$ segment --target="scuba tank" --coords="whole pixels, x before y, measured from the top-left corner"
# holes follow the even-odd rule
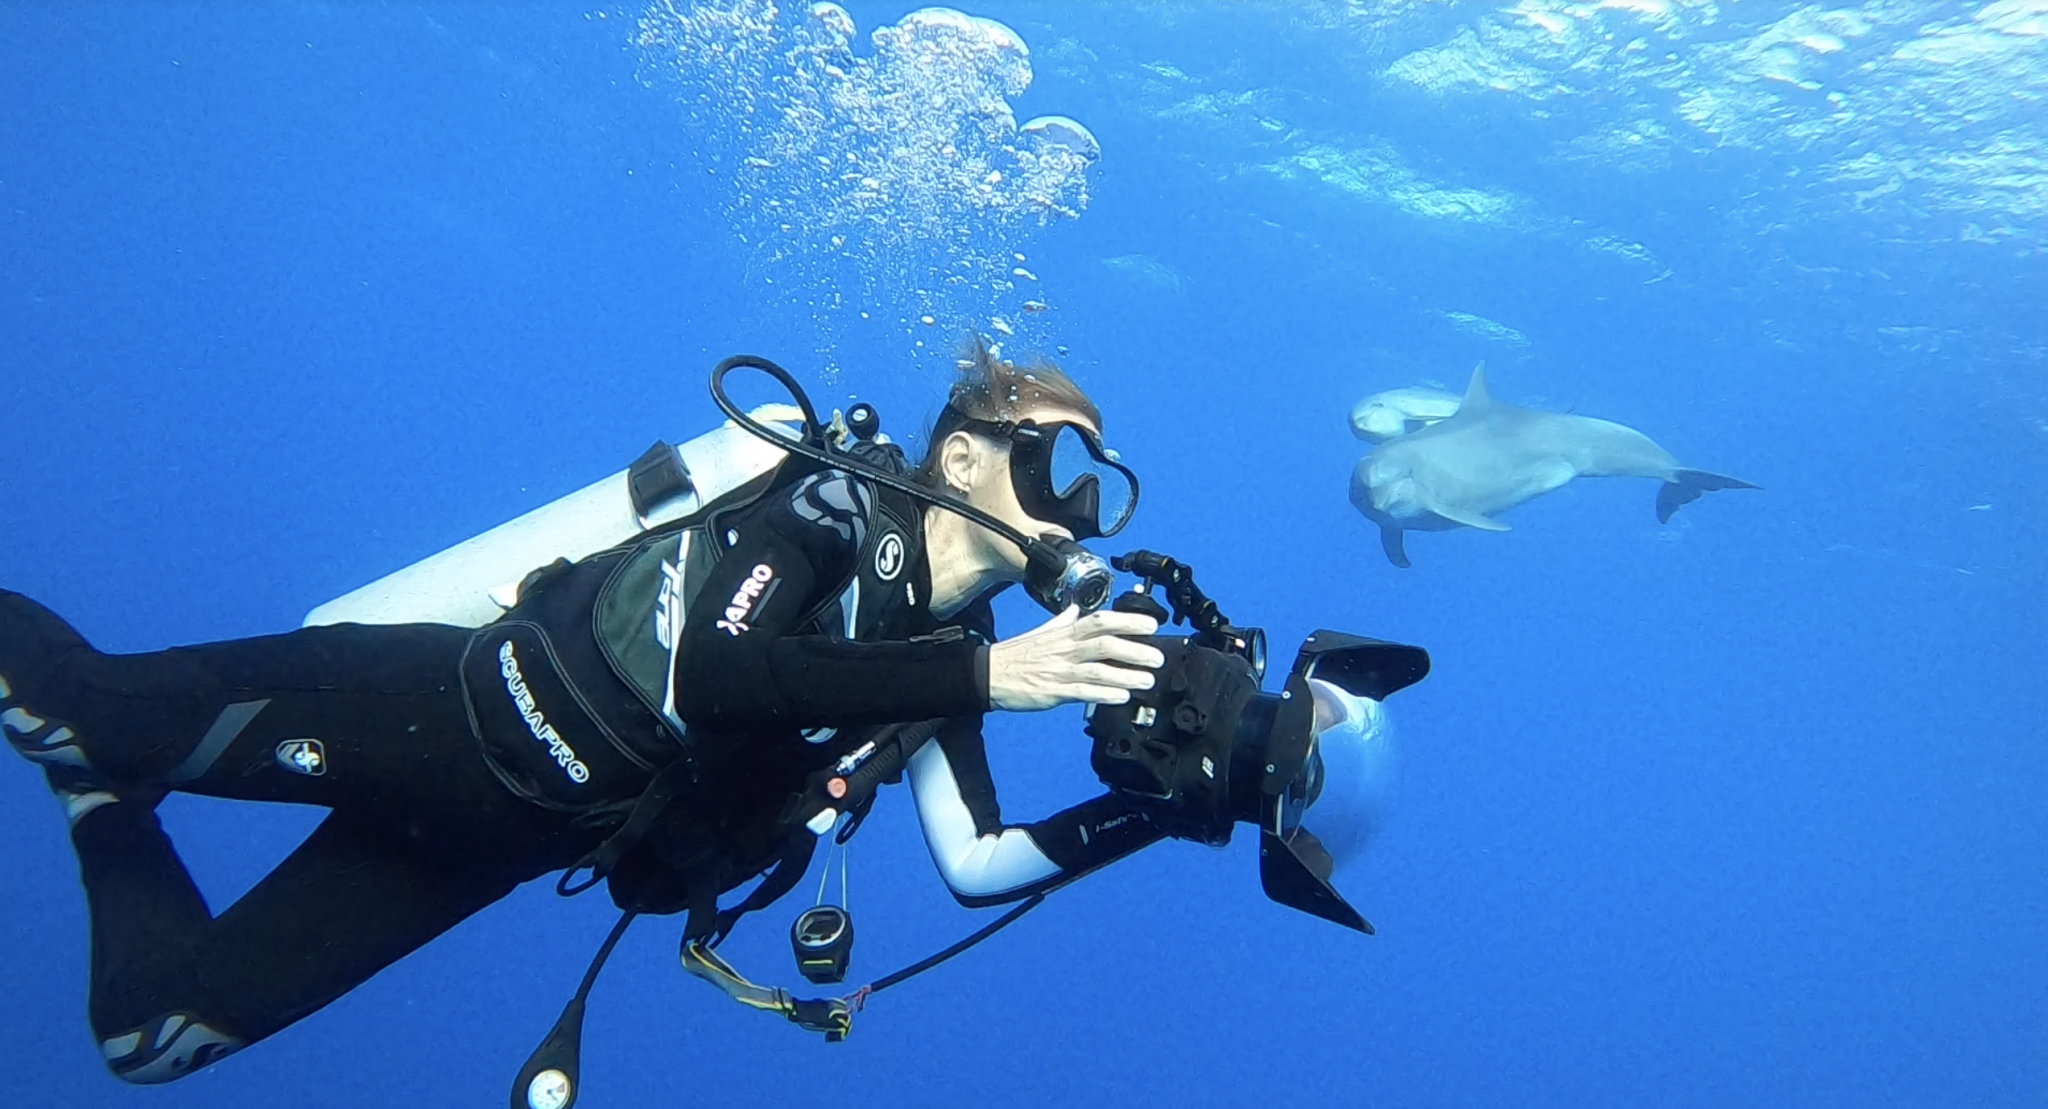
[[[630,467],[312,609],[303,625],[433,623],[481,628],[517,604],[519,585],[529,572],[563,558],[575,562],[681,517],[772,470],[787,454],[757,432],[730,421],[677,447],[659,441]],[[803,411],[794,405],[774,404],[757,407],[747,416],[753,424],[794,440],[801,434]]]

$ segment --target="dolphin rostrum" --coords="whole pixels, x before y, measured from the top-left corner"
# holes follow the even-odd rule
[[[1417,385],[1377,393],[1360,401],[1352,408],[1350,419],[1354,435],[1362,440],[1379,443],[1419,429],[1455,414],[1461,399],[1455,394]]]
[[[1583,476],[1653,477],[1661,481],[1655,505],[1659,523],[1667,522],[1676,509],[1711,490],[1760,487],[1731,477],[1681,467],[1674,457],[1642,433],[1614,422],[1520,407],[1495,400],[1487,391],[1483,365],[1477,367],[1456,414],[1381,444],[1356,465],[1349,497],[1358,510],[1381,527],[1383,551],[1396,567],[1409,567],[1403,541],[1404,530],[1447,530],[1458,527],[1504,532],[1510,528],[1491,517]]]

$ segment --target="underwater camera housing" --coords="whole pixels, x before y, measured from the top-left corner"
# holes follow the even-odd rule
[[[1085,730],[1094,742],[1090,765],[1103,783],[1135,804],[1167,835],[1219,846],[1227,843],[1237,822],[1259,827],[1261,886],[1275,902],[1369,934],[1374,929],[1329,882],[1336,862],[1312,830],[1314,805],[1325,786],[1309,678],[1319,678],[1356,697],[1380,701],[1427,675],[1429,655],[1421,648],[1320,629],[1302,643],[1281,693],[1264,693],[1266,638],[1259,628],[1235,628],[1195,585],[1191,569],[1168,557],[1139,550],[1112,561],[1116,569],[1138,575],[1143,582],[1111,605],[1118,611],[1143,612],[1166,624],[1170,612],[1151,594],[1154,587],[1163,589],[1174,620],[1194,627],[1191,635],[1148,638],[1167,658],[1152,689],[1136,691],[1126,704],[1093,706]]]

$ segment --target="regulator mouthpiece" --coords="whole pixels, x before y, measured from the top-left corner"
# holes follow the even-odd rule
[[[1083,615],[1101,609],[1110,599],[1114,575],[1109,563],[1073,540],[1060,537],[1049,537],[1034,542],[1027,550],[1028,561],[1024,584],[1029,596],[1050,612],[1057,614],[1069,607],[1077,607]]]

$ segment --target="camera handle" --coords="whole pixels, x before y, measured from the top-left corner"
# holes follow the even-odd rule
[[[1212,599],[1208,598],[1195,583],[1192,568],[1168,556],[1145,550],[1138,550],[1110,560],[1116,570],[1137,575],[1143,582],[1133,593],[1150,603],[1143,609],[1120,609],[1126,611],[1157,611],[1156,617],[1166,623],[1165,611],[1151,595],[1152,586],[1162,587],[1172,611],[1173,622],[1187,624],[1193,628],[1199,642],[1206,646],[1225,648],[1227,641],[1209,642],[1209,638],[1229,628],[1229,623]]]
[[[1167,622],[1167,611],[1150,593],[1155,585],[1163,588],[1174,622],[1188,624],[1194,630],[1193,641],[1198,645],[1238,655],[1251,662],[1257,675],[1264,677],[1266,657],[1266,639],[1262,628],[1236,628],[1195,582],[1192,568],[1169,556],[1140,549],[1110,560],[1116,570],[1137,575],[1142,582],[1134,591],[1120,596],[1113,607],[1118,611],[1141,612],[1152,616],[1163,624]]]

